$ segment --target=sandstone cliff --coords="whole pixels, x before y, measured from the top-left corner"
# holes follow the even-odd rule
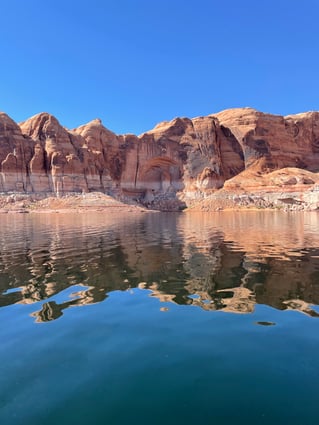
[[[117,135],[104,127],[99,119],[69,131],[61,125],[56,118],[47,113],[41,113],[18,125],[4,113],[0,113],[0,192],[37,193],[62,195],[66,193],[100,191],[123,200],[134,200],[156,209],[176,209],[186,206],[196,205],[203,209],[215,209],[238,205],[256,204],[254,193],[262,206],[288,205],[287,199],[298,200],[292,205],[310,205],[312,209],[318,208],[319,137],[319,112],[311,112],[283,117],[259,112],[250,108],[232,109],[208,116],[191,119],[179,118],[158,124],[154,129],[139,135]]]

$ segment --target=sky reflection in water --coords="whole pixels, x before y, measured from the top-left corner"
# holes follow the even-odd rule
[[[124,215],[110,214],[0,215],[0,425],[88,425],[124,425],[132,423],[142,425],[187,425],[208,424],[267,425],[271,424],[312,425],[318,420],[319,337],[317,316],[319,312],[319,215],[315,213],[250,212],[246,213],[223,212],[211,214],[174,214]]]

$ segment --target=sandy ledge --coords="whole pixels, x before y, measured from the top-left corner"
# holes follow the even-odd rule
[[[107,195],[97,192],[83,194],[74,194],[58,198],[54,196],[42,197],[38,195],[10,194],[0,195],[0,213],[4,214],[9,213],[46,213],[91,212],[105,212],[115,214],[121,212],[126,212],[138,214],[152,211],[135,204],[125,204]]]

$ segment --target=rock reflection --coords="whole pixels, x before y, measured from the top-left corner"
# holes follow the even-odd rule
[[[43,303],[41,310],[33,313],[31,315],[36,318],[36,322],[45,322],[54,320],[62,316],[65,309],[69,307],[76,306],[82,306],[102,301],[108,296],[104,293],[99,297],[97,293],[97,288],[88,288],[88,289],[71,293],[69,296],[71,300],[60,303],[58,303],[55,301],[51,301]]]
[[[0,307],[18,304],[42,303],[33,315],[38,322],[50,321],[61,317],[67,308],[102,302],[113,290],[124,290],[137,287],[150,290],[152,296],[164,302],[196,306],[206,310],[221,310],[229,312],[246,313],[253,312],[256,304],[265,304],[281,310],[290,309],[297,310],[316,318],[319,314],[312,306],[319,304],[319,216],[315,213],[284,214],[279,212],[224,212],[209,214],[155,214],[136,216],[72,215],[2,216],[0,232]],[[81,288],[60,301],[64,291],[73,289],[75,284]]]

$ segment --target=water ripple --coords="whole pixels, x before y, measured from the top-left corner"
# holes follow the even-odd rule
[[[151,295],[163,302],[196,306],[206,310],[219,310],[244,313],[253,312],[256,304],[266,304],[281,310],[292,309],[301,311],[313,317],[318,315],[312,305],[319,305],[319,216],[314,214],[287,214],[271,212],[255,213],[224,213],[210,214],[155,214],[138,217],[122,216],[115,218],[100,214],[25,216],[0,216],[0,306],[46,302],[33,314],[37,321],[51,320],[62,316],[65,308],[101,302],[106,299],[110,292],[118,290],[122,291],[137,287],[151,291]],[[79,289],[75,298],[65,300],[64,296],[75,288]]]

